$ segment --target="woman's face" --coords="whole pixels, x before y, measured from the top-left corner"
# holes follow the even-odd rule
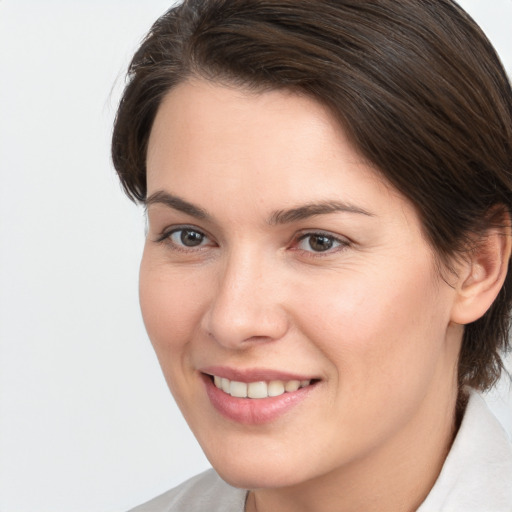
[[[197,80],[181,84],[170,92],[157,113],[149,144],[147,166],[149,228],[140,272],[140,298],[145,324],[172,393],[204,451],[222,477],[237,486],[251,488],[291,485],[370,461],[385,460],[386,454],[409,449],[432,429],[432,422],[446,416],[446,397],[455,393],[456,363],[461,331],[449,323],[456,290],[438,275],[433,255],[423,236],[418,217],[410,203],[387,185],[355,151],[327,109],[312,99],[283,91],[256,93]]]

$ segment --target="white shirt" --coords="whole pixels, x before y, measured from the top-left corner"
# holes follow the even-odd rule
[[[512,512],[512,445],[506,433],[478,393],[471,391],[464,417],[454,442],[440,474],[433,488],[417,512]],[[244,512],[247,491],[235,488],[222,481],[212,468],[188,480],[175,488],[147,503],[135,508],[129,512]]]
[[[417,512],[512,512],[512,445],[505,431],[489,409],[481,396],[472,390],[466,409],[462,423],[440,474],[433,488]]]

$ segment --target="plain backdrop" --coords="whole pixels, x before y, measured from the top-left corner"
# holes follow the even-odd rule
[[[128,60],[152,22],[171,5],[163,0],[58,1],[0,0],[0,512],[119,512],[148,499],[209,466],[169,395],[144,330],[138,308],[137,277],[144,230],[143,212],[124,198],[108,157],[111,127]],[[508,70],[512,73],[512,0],[466,0],[461,2],[483,26],[502,56]],[[487,399],[505,426],[512,434],[512,393],[505,382]]]

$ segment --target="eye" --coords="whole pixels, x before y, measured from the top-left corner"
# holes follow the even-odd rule
[[[164,233],[157,241],[160,242],[168,242],[175,247],[182,250],[198,248],[211,244],[210,238],[202,232],[192,227],[180,227]]]
[[[192,229],[181,229],[175,231],[171,233],[170,238],[174,244],[182,245],[188,247],[196,247],[202,245],[202,244],[206,238],[204,234]]]
[[[296,247],[300,250],[317,253],[332,252],[340,249],[348,245],[347,241],[326,233],[307,233],[302,235],[299,239]]]

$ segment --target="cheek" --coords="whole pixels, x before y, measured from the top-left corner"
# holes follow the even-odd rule
[[[419,407],[424,396],[437,379],[443,355],[447,322],[447,294],[439,291],[430,271],[420,266],[405,272],[401,269],[394,269],[394,278],[390,280],[390,275],[358,275],[351,279],[347,276],[342,280],[325,282],[323,287],[309,287],[309,293],[298,289],[294,296],[308,297],[307,302],[301,298],[300,329],[330,363],[328,378],[331,392],[325,425],[333,425],[341,438],[351,439],[354,446],[366,447],[371,440],[381,439],[406,423],[415,410]]]
[[[205,280],[200,278],[193,273],[173,270],[168,265],[156,263],[145,255],[142,260],[140,269],[139,294],[142,314],[147,332],[161,363],[163,363],[162,356],[166,354],[179,352],[190,340],[200,321],[203,303],[201,299],[206,297],[204,286]]]
[[[302,330],[334,364],[339,379],[348,385],[362,387],[378,379],[386,388],[396,382],[406,382],[412,374],[430,371],[429,360],[434,364],[435,357],[441,348],[449,318],[446,313],[448,307],[442,292],[438,290],[429,261],[424,264],[411,265],[407,268],[386,265],[387,272],[347,275],[325,281],[323,286],[309,286],[307,290],[299,289],[294,293],[294,297],[307,297],[307,301],[297,306],[303,313],[299,316]]]

